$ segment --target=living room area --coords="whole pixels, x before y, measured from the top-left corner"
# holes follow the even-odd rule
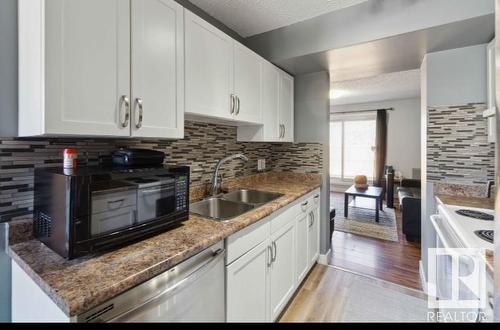
[[[333,81],[331,85],[330,152],[330,207],[335,229],[332,238],[332,253],[329,263],[334,266],[416,289],[421,289],[419,270],[421,219],[420,168],[421,164],[420,83],[420,70],[409,70],[347,80]]]

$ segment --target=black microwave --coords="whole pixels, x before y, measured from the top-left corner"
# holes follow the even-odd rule
[[[189,218],[189,167],[185,166],[172,167],[164,166],[156,167],[124,168],[82,167],[72,170],[57,168],[41,168],[35,170],[34,191],[34,236],[60,255],[66,258],[71,259],[123,245],[147,236],[164,231]]]

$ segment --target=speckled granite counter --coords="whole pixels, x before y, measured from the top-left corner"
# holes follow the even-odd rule
[[[276,211],[320,186],[320,176],[311,174],[277,173],[272,172],[233,180],[226,184],[232,188],[237,187],[283,193],[282,197],[276,200],[229,221],[219,222],[207,219],[191,214],[189,219],[177,228],[122,248],[103,254],[67,261],[38,241],[33,239],[11,245],[9,251],[12,258],[68,316],[75,316],[159,274],[217,242]]]
[[[438,194],[435,196],[439,203],[451,205],[455,205],[460,206],[477,208],[494,209],[495,207],[495,200],[491,198],[483,198],[473,197],[457,196]]]

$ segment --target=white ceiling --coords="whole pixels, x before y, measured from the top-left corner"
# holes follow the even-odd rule
[[[235,31],[243,37],[247,37],[265,32],[289,25],[321,15],[332,11],[341,9],[364,2],[369,0],[188,0],[192,3],[223,23],[227,26]]]
[[[331,90],[330,95],[332,104],[337,105],[354,104],[372,102],[376,102],[388,100],[412,98],[420,96],[420,70],[411,70],[384,74],[367,78],[334,82],[331,85]]]

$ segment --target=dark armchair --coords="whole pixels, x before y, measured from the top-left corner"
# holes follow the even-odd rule
[[[402,215],[402,229],[408,241],[420,241],[421,233],[421,197],[420,180],[410,179],[402,179],[401,185],[398,189],[398,196],[400,208]]]

